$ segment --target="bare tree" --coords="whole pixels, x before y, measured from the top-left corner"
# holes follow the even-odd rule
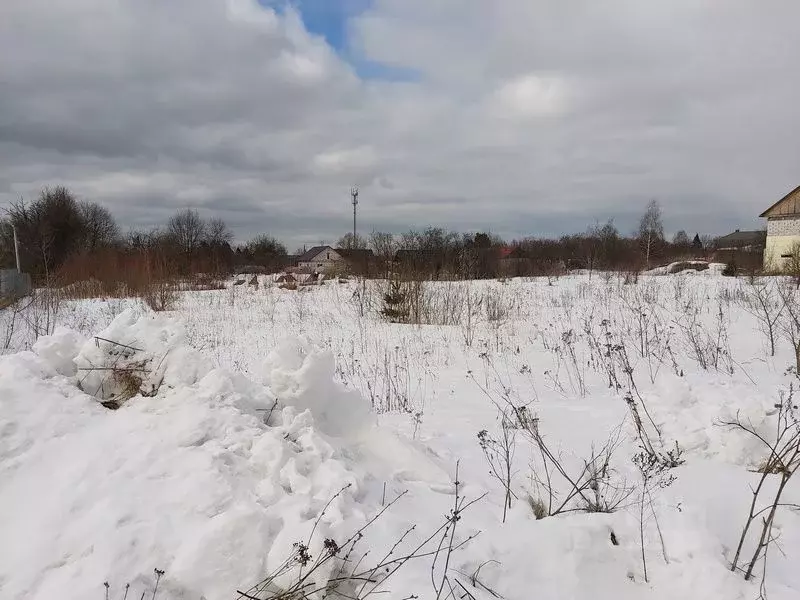
[[[337,241],[337,248],[348,249],[360,249],[367,248],[367,242],[365,238],[358,234],[354,239],[353,233],[347,233]]]
[[[78,207],[80,215],[83,219],[84,237],[84,245],[85,249],[92,251],[100,247],[112,244],[118,240],[120,236],[120,230],[114,218],[108,209],[92,202],[81,202]]]
[[[284,267],[286,263],[287,251],[284,245],[269,235],[263,234],[249,240],[244,247],[236,251],[245,255],[249,261],[268,268],[276,270]]]
[[[37,199],[28,205],[22,200],[11,205],[7,212],[9,220],[17,231],[23,263],[30,272],[42,274],[49,278],[50,274],[69,256],[80,247],[84,238],[84,221],[79,210],[79,205],[73,194],[66,187],[59,186],[52,188],[44,188]]]
[[[689,247],[690,242],[688,235],[685,230],[680,230],[674,234],[672,241],[673,244],[677,246],[684,246]]]
[[[651,200],[648,204],[647,208],[640,220],[638,230],[638,238],[645,251],[645,257],[646,265],[649,269],[651,256],[656,245],[664,240],[664,232],[661,209],[659,203],[655,200]]]
[[[228,227],[224,220],[220,218],[212,218],[207,223],[205,227],[205,240],[209,245],[216,246],[221,246],[225,244],[229,244],[233,239],[233,233]]]
[[[167,231],[173,237],[181,250],[186,256],[190,256],[195,253],[204,237],[207,227],[195,209],[184,209],[171,217],[167,224]]]
[[[374,253],[381,263],[386,269],[387,275],[390,262],[393,258],[398,246],[397,240],[394,235],[390,233],[373,231],[370,236],[368,246]]]

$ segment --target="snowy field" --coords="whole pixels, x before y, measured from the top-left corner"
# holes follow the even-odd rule
[[[262,279],[260,287],[183,293],[176,311],[154,314],[136,300],[65,301],[47,317],[0,313],[0,436],[0,596],[5,599],[195,599],[271,598],[300,587],[309,597],[624,600],[628,599],[785,600],[800,598],[800,483],[772,462],[765,442],[774,441],[781,417],[791,440],[799,324],[781,298],[794,295],[779,282],[724,278],[714,271],[643,277],[634,285],[614,276],[427,284],[415,293],[421,325],[389,323],[380,315],[386,283],[330,283],[296,291],[282,290]],[[747,578],[766,521],[766,572],[762,550]],[[782,479],[786,482],[774,516],[769,508]],[[731,570],[750,511],[755,516]],[[737,420],[764,440],[730,424]]]

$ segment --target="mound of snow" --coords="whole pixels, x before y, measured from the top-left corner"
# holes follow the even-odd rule
[[[335,370],[335,360],[332,353],[314,348],[307,340],[285,339],[267,357],[264,363],[265,380],[280,403],[303,410],[309,409],[314,415],[316,425],[322,432],[339,437],[356,437],[374,422],[370,405],[359,393],[331,380]]]
[[[331,440],[324,439],[309,408],[320,409],[322,429],[342,434],[355,431],[368,421],[369,407],[334,382],[330,356],[313,350],[284,347],[285,357],[272,353],[270,377],[279,390],[275,392],[238,374],[209,368],[208,362],[185,345],[182,327],[168,317],[125,312],[91,342],[63,329],[36,344],[35,351],[0,357],[0,531],[5,542],[0,549],[0,598],[100,598],[104,581],[110,581],[112,597],[122,597],[125,583],[131,582],[131,595],[151,585],[153,568],[164,569],[168,574],[159,589],[159,600],[231,597],[237,588],[249,588],[291,556],[294,542],[307,542],[323,507],[335,496],[315,530],[310,552],[319,553],[325,537],[341,538],[362,526],[369,511],[355,499],[363,497],[361,478]],[[97,385],[105,395],[114,391],[101,380],[103,371],[77,371],[86,368],[128,364],[145,362],[160,382],[153,397],[137,395],[113,412],[101,406],[90,392]],[[335,564],[315,574],[316,583],[323,585]],[[274,406],[276,395],[291,406]]]
[[[703,260],[687,260],[683,261],[677,261],[666,265],[653,268],[644,272],[644,274],[651,275],[721,275],[725,267],[725,263],[716,263]]]

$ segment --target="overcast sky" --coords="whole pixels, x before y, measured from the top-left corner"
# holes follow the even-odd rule
[[[267,231],[293,247],[304,243],[333,242],[351,227],[350,185],[361,186],[360,229],[398,231],[435,225],[461,230],[489,230],[509,238],[577,232],[612,217],[623,232],[631,230],[650,198],[661,201],[668,231],[720,233],[761,225],[756,215],[800,183],[800,3],[796,0],[569,0],[301,0],[294,3],[248,0],[0,0],[0,206],[20,197],[33,198],[44,185],[66,185],[80,197],[108,206],[125,228],[157,225],[178,208],[189,207],[226,219],[239,240]]]

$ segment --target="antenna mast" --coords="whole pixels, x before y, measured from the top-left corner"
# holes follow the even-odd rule
[[[351,189],[351,193],[353,209],[353,234],[352,247],[356,249],[357,241],[357,220],[356,220],[358,200],[359,190],[357,186],[353,186]]]

